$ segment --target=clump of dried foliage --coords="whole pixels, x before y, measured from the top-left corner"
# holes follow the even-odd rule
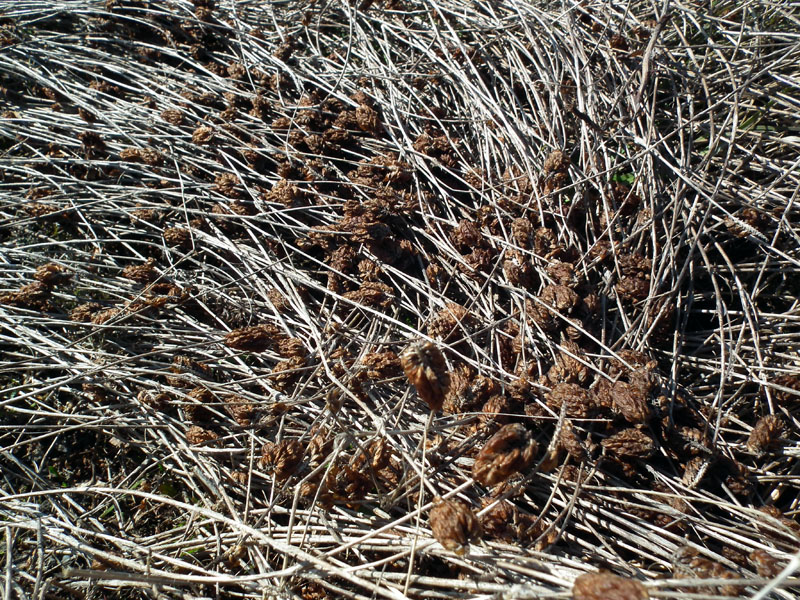
[[[797,597],[800,377],[799,43],[795,3],[746,1],[682,2],[387,0],[356,2],[190,0],[0,0],[0,378],[0,509],[6,597],[244,598],[542,598],[574,592],[583,597]],[[422,343],[432,367],[438,387],[425,397],[405,377],[401,354],[411,341]]]

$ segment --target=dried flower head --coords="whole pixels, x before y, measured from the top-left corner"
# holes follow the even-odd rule
[[[190,444],[195,445],[203,444],[218,439],[219,436],[214,432],[199,426],[191,426],[186,433],[186,439]]]
[[[434,412],[440,410],[450,386],[450,376],[447,370],[444,356],[439,348],[430,342],[422,340],[411,343],[400,355],[401,365],[410,382],[414,385],[420,398],[427,403],[430,409]]]
[[[626,578],[605,572],[587,573],[580,576],[574,581],[572,591],[573,600],[649,600],[648,591],[640,581]]]
[[[268,442],[262,448],[262,453],[261,464],[266,470],[273,471],[277,481],[284,481],[290,477],[298,467],[302,461],[304,452],[304,447],[298,440],[290,439],[285,439],[277,443]]]
[[[673,556],[672,566],[674,579],[732,579],[737,578],[737,574],[717,562],[701,556],[697,549],[687,546],[678,549]],[[703,588],[691,588],[696,593],[702,593],[729,596],[739,596],[742,590],[740,586],[731,584],[727,585],[713,585]]]
[[[200,126],[193,131],[192,137],[192,141],[196,144],[200,145],[209,144],[212,140],[214,133],[213,128],[205,126]]]
[[[488,440],[476,457],[472,470],[473,477],[483,485],[491,486],[503,481],[513,474],[530,466],[538,449],[538,445],[524,426],[518,423],[512,423],[504,426]]]
[[[155,263],[154,259],[150,258],[144,264],[136,265],[130,265],[124,268],[122,272],[122,276],[128,279],[141,283],[149,283],[156,279],[158,275],[157,271],[155,269]]]
[[[276,337],[279,333],[276,327],[269,325],[259,325],[255,326],[247,327],[232,330],[225,337],[225,345],[234,349],[249,352],[262,352],[272,347],[275,343]]]
[[[656,444],[652,437],[640,430],[635,428],[628,428],[620,431],[601,441],[603,447],[607,449],[610,453],[619,457],[628,458],[647,458],[653,455],[656,449]]]
[[[642,387],[637,385],[626,383],[621,381],[617,381],[612,385],[610,393],[612,398],[612,406],[613,410],[621,415],[629,422],[635,424],[641,424],[647,422],[651,416],[651,411],[647,399],[647,391]]]
[[[585,448],[574,428],[569,420],[565,420],[559,435],[559,445],[574,459],[581,462],[587,458],[587,453]]]
[[[783,419],[778,415],[766,415],[758,420],[751,432],[746,443],[748,450],[757,454],[761,454],[773,447],[783,433]]]
[[[51,308],[50,302],[51,288],[40,281],[36,281],[26,285],[16,291],[0,295],[0,303],[13,305],[22,308],[45,311]]]
[[[596,404],[592,393],[577,384],[571,383],[559,383],[554,386],[552,390],[548,393],[546,399],[547,405],[555,411],[560,411],[563,405],[566,404],[566,416],[573,418],[585,418],[590,416],[596,409]]]
[[[161,114],[161,118],[165,121],[173,125],[181,125],[183,122],[183,114],[179,110],[173,109],[165,109]]]
[[[444,548],[460,555],[464,555],[467,551],[469,544],[481,538],[482,532],[480,523],[471,509],[459,501],[451,500],[443,500],[437,497],[434,501],[434,505],[430,512],[430,525],[434,536]]]
[[[33,278],[49,287],[55,286],[66,282],[74,275],[54,263],[48,263],[39,267],[38,267]]]
[[[186,248],[191,246],[192,235],[190,229],[179,227],[172,227],[164,230],[163,235],[166,244],[170,247]]]
[[[759,576],[770,578],[776,577],[782,570],[784,566],[778,559],[761,549],[756,549],[750,553],[749,557],[756,569]]]
[[[254,403],[239,395],[229,395],[224,398],[226,408],[228,412],[240,426],[245,427],[249,426],[253,417],[255,407]]]

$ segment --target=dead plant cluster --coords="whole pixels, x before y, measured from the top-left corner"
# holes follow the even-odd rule
[[[800,235],[798,126],[800,62],[797,6],[783,2],[489,2],[393,0],[356,2],[192,0],[0,0],[0,378],[0,506],[8,596],[24,598],[547,598],[798,597],[800,506]]]

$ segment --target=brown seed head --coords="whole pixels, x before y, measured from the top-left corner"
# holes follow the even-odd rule
[[[766,415],[758,420],[751,432],[747,441],[747,448],[752,452],[758,454],[762,454],[773,446],[783,433],[783,421],[779,415]]]
[[[524,426],[518,423],[512,423],[504,426],[493,436],[486,443],[477,455],[472,470],[473,477],[483,485],[491,486],[503,481],[513,474],[530,466],[537,451],[538,446]]]
[[[759,576],[763,577],[772,578],[778,575],[784,566],[779,560],[765,551],[760,549],[757,549],[750,553],[750,559],[755,567]]]
[[[627,428],[605,439],[601,442],[603,447],[607,449],[610,453],[619,457],[632,458],[647,458],[651,456],[655,453],[656,445],[654,440],[645,433],[638,429],[634,428]]]
[[[444,548],[460,555],[464,555],[470,543],[481,538],[482,532],[481,525],[472,510],[461,502],[450,500],[443,500],[436,498],[434,502],[434,506],[430,512],[430,525],[434,536]]]
[[[435,412],[440,410],[450,386],[450,376],[446,366],[445,359],[440,349],[430,342],[422,340],[411,343],[400,355],[401,365],[408,379],[415,387],[420,398],[427,403],[430,409]]]
[[[642,387],[620,381],[613,383],[611,390],[612,404],[613,410],[621,415],[629,422],[635,424],[641,424],[647,422],[651,416],[651,411],[647,399],[647,392]]]
[[[48,263],[37,268],[33,278],[49,287],[64,283],[72,277],[72,274],[61,267],[53,263]]]
[[[154,259],[150,258],[144,264],[136,265],[130,265],[125,267],[122,272],[122,276],[128,279],[130,279],[139,283],[149,283],[156,279],[158,275],[157,271],[155,269],[155,263]]]
[[[225,345],[234,349],[249,352],[262,352],[272,347],[275,342],[275,337],[278,333],[277,329],[273,326],[267,325],[259,325],[249,327],[234,329],[225,336]]]
[[[546,397],[547,405],[555,411],[560,411],[563,405],[566,404],[566,416],[573,418],[586,418],[590,416],[595,412],[596,406],[595,401],[591,392],[574,383],[560,383],[555,385]]]
[[[298,440],[290,439],[285,439],[277,443],[269,442],[262,447],[262,453],[261,464],[265,469],[273,471],[277,481],[284,481],[292,475],[302,461],[304,452],[304,447]]]
[[[640,581],[626,578],[604,572],[587,573],[580,576],[574,581],[572,592],[573,600],[649,600],[648,591]]]
[[[203,444],[218,439],[219,436],[214,432],[199,426],[191,426],[186,433],[186,438],[188,442],[194,445]]]

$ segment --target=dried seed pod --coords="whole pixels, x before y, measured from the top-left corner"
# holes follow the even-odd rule
[[[192,235],[190,229],[179,227],[174,227],[172,228],[168,228],[164,230],[163,235],[166,244],[170,247],[186,248],[191,246]]]
[[[10,304],[22,308],[45,311],[51,308],[49,300],[51,293],[50,287],[39,281],[34,282],[26,285],[16,291],[0,295],[0,303],[5,304]]]
[[[562,150],[555,150],[549,154],[545,160],[543,167],[544,173],[565,172],[569,169],[569,160]]]
[[[497,394],[490,397],[483,406],[479,417],[479,421],[483,427],[507,423],[512,415],[516,412],[512,402],[510,398],[502,394]]]
[[[760,549],[756,549],[750,553],[749,557],[756,569],[759,576],[768,578],[772,578],[778,575],[784,567],[779,560],[765,551]]]
[[[168,407],[170,403],[170,396],[164,392],[158,393],[146,390],[143,390],[138,393],[137,398],[140,402],[158,411],[165,411]]]
[[[430,512],[430,525],[434,536],[444,548],[460,555],[464,555],[467,551],[469,544],[481,538],[482,532],[480,523],[471,509],[459,501],[451,500],[443,500],[437,497],[434,501],[434,505]]]
[[[102,305],[94,302],[88,302],[74,307],[69,314],[70,320],[77,322],[88,322],[92,320],[93,315],[102,309]]]
[[[493,379],[477,374],[469,366],[462,364],[456,367],[451,374],[451,384],[444,405],[444,412],[452,414],[456,414],[473,411],[484,405],[487,400],[499,391],[499,387]]]
[[[610,453],[619,457],[628,458],[647,458],[651,456],[655,453],[656,445],[654,440],[645,433],[638,429],[634,428],[627,428],[601,441],[602,446],[607,449]]]
[[[538,445],[524,426],[518,423],[512,423],[504,426],[488,440],[476,457],[472,470],[473,477],[484,486],[491,486],[503,481],[513,474],[530,466],[538,449]]]
[[[449,237],[454,246],[463,254],[467,254],[479,246],[482,240],[482,236],[478,228],[474,222],[470,220],[461,220],[458,224],[451,232]]]
[[[214,135],[214,130],[210,127],[204,126],[200,126],[193,131],[192,138],[193,143],[200,145],[207,144],[211,142]]]
[[[560,313],[566,314],[570,314],[572,310],[580,302],[580,297],[569,287],[562,285],[548,285],[543,290],[539,298],[546,304]]]
[[[304,450],[303,446],[298,440],[292,439],[285,439],[277,443],[268,442],[262,448],[261,466],[269,471],[273,471],[277,481],[282,482],[289,478],[299,466],[302,461]]]
[[[269,325],[258,325],[256,326],[246,327],[232,330],[225,337],[225,345],[234,349],[249,352],[262,352],[274,346],[276,337],[280,334],[276,327]]]
[[[432,318],[427,327],[428,334],[432,337],[441,339],[445,342],[464,337],[466,333],[471,332],[476,326],[476,320],[473,314],[468,311],[465,307],[455,303],[449,302],[444,309],[440,311]]]
[[[101,310],[93,314],[90,319],[92,323],[97,325],[101,325],[109,321],[118,315],[121,311],[117,308],[106,308],[108,309]]]
[[[173,125],[181,125],[183,122],[183,114],[179,110],[171,109],[165,109],[161,114],[161,118],[165,121]]]
[[[362,131],[375,134],[380,130],[380,120],[377,112],[372,108],[366,104],[361,104],[356,108],[355,113],[356,122],[358,126]]]
[[[186,438],[189,443],[193,445],[197,445],[218,439],[219,436],[214,432],[199,426],[191,426],[186,433]]]
[[[613,383],[610,393],[612,398],[612,409],[623,416],[627,421],[633,424],[641,424],[647,422],[651,416],[651,412],[650,407],[647,401],[647,394],[644,389],[634,385],[620,381]]]
[[[576,274],[574,265],[570,263],[559,261],[555,261],[548,266],[546,270],[547,274],[556,284],[574,288],[580,283],[580,275]]]
[[[314,428],[311,433],[312,435],[305,451],[308,460],[309,466],[312,470],[323,463],[333,449],[333,441],[327,429],[323,428],[318,429]]]
[[[565,420],[561,429],[559,436],[559,445],[574,459],[580,462],[587,458],[587,453],[585,447],[576,433],[570,421]]]
[[[400,355],[401,365],[408,379],[415,387],[420,398],[427,403],[430,409],[435,412],[440,410],[450,386],[450,376],[447,370],[444,356],[439,348],[430,342],[422,340],[413,342]]]
[[[37,268],[33,278],[49,287],[55,286],[66,282],[74,275],[63,268],[53,263],[48,263]]]
[[[575,342],[567,340],[561,344],[561,351],[556,357],[555,363],[549,370],[547,374],[547,379],[554,385],[560,383],[585,383],[589,377],[589,369],[585,364],[588,360],[583,351]]]
[[[229,395],[224,398],[226,408],[228,412],[241,427],[248,427],[251,423],[255,407],[254,403],[241,396],[235,395]]]
[[[700,556],[697,550],[688,546],[684,546],[674,553],[672,563],[674,579],[734,579],[737,575],[719,563]],[[692,588],[692,590],[700,593],[717,594],[727,596],[739,596],[742,590],[741,586],[733,585],[716,585],[703,588]]]
[[[514,527],[519,519],[519,510],[514,504],[507,500],[501,500],[480,517],[480,522],[484,535],[488,538],[501,540],[510,542],[514,540],[516,532]],[[489,497],[485,497],[481,499],[482,507],[485,508],[495,502],[495,498]]]
[[[800,376],[785,374],[775,378],[773,383],[778,386],[785,389],[775,389],[773,392],[777,401],[783,406],[790,408],[792,404],[796,404],[800,398]]]
[[[289,390],[290,386],[296,382],[301,370],[307,366],[307,358],[304,356],[294,356],[288,359],[278,362],[273,368],[269,376],[273,386],[280,391],[285,391]]]
[[[711,464],[711,459],[707,456],[697,456],[687,461],[683,464],[684,471],[682,475],[682,482],[691,489],[695,488],[700,483]]]
[[[158,275],[154,267],[155,263],[154,259],[150,258],[144,264],[138,265],[130,265],[124,268],[122,272],[122,276],[128,279],[130,279],[139,283],[149,283],[156,279]]]
[[[649,296],[651,287],[649,277],[642,275],[635,275],[633,276],[624,276],[615,284],[614,288],[620,298],[624,301],[632,303],[638,301],[643,300]]]
[[[397,376],[402,372],[402,368],[400,360],[396,353],[392,351],[385,351],[383,352],[372,352],[367,354],[362,357],[360,362],[367,370],[367,376],[372,379],[384,379]]]
[[[344,293],[343,297],[353,303],[379,309],[389,309],[395,302],[395,294],[393,289],[386,284],[379,282],[366,282],[357,290]]]
[[[566,404],[566,416],[573,418],[586,418],[593,414],[596,407],[592,393],[577,384],[569,383],[561,383],[554,386],[552,390],[547,394],[546,399],[547,405],[555,411],[559,412],[564,404]]]
[[[204,387],[200,386],[192,389],[187,395],[186,403],[182,406],[187,419],[194,422],[207,422],[213,419],[213,413],[204,405],[213,403],[215,399],[214,395],[211,391]]]
[[[648,591],[640,581],[622,577],[606,572],[598,572],[596,573],[586,573],[578,577],[573,583],[572,594],[573,600],[649,600]]]
[[[757,454],[761,454],[773,447],[776,443],[783,433],[784,424],[782,418],[778,415],[766,415],[758,420],[751,432],[746,443],[748,450]]]
[[[370,443],[367,449],[369,455],[370,467],[375,471],[380,471],[386,468],[390,463],[392,456],[392,449],[382,437]]]
[[[288,359],[295,358],[301,358],[305,361],[308,356],[308,351],[303,340],[296,337],[283,337],[278,342],[278,353],[283,357]]]

